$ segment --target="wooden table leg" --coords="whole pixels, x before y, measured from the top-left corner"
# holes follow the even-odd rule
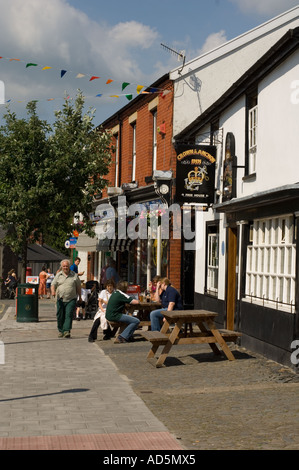
[[[181,328],[183,324],[183,320],[182,322],[181,320],[176,323],[172,332],[169,337],[169,338],[162,351],[161,354],[156,363],[156,367],[162,367],[169,352],[176,339],[177,339]],[[167,330],[169,326],[169,323],[167,327],[164,323],[162,330],[164,328],[163,332],[167,331]]]
[[[210,347],[216,356],[217,355],[221,355],[221,353],[219,349],[215,343],[208,343]],[[211,331],[209,330],[208,330],[202,322],[198,321],[197,323],[199,327],[202,332],[208,333]],[[214,326],[214,322],[213,321],[211,326]]]
[[[150,359],[154,357],[159,347],[159,343],[158,345],[153,343],[151,349],[148,354],[147,357],[147,359]],[[169,324],[167,320],[165,318],[165,322],[164,320],[161,330],[161,333],[165,333],[166,334],[168,330],[170,325]]]
[[[212,333],[215,338],[217,342],[221,347],[228,360],[235,360],[235,358],[231,351],[227,345],[226,342],[222,336],[218,329],[216,329],[213,321],[208,321],[210,322],[207,322],[210,328],[211,333]]]

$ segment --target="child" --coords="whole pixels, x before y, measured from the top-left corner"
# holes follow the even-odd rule
[[[82,309],[82,315],[84,321],[86,318],[85,307],[87,303],[88,299],[88,295],[92,292],[91,291],[90,289],[86,289],[86,282],[85,284],[82,280],[81,282],[81,302],[78,301],[80,300],[77,300],[76,305],[76,320],[80,321],[80,315],[79,317],[80,311],[80,306]]]

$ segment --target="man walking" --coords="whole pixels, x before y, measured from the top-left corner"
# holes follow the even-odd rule
[[[52,295],[57,297],[57,325],[59,333],[58,337],[70,338],[70,333],[72,326],[72,321],[77,299],[81,302],[81,283],[77,274],[70,270],[70,264],[69,260],[63,260],[61,263],[61,270],[56,275],[51,285],[51,291]]]

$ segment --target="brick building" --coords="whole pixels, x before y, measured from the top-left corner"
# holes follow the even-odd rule
[[[107,187],[95,202],[95,220],[102,222],[103,210],[108,204],[113,208],[116,219],[116,233],[114,239],[97,240],[86,245],[80,236],[77,247],[78,254],[81,258],[81,266],[86,264],[87,279],[99,278],[100,267],[105,264],[107,257],[111,256],[116,260],[118,272],[122,278],[145,289],[149,281],[157,274],[169,277],[172,283],[177,289],[181,290],[181,240],[172,238],[172,222],[169,223],[169,239],[161,238],[158,226],[153,233],[148,227],[146,236],[133,240],[127,236],[124,240],[117,231],[119,216],[119,198],[126,202],[126,228],[131,221],[134,225],[134,217],[130,212],[132,205],[141,205],[148,221],[158,209],[169,206],[174,201],[176,169],[176,153],[172,143],[173,99],[173,83],[166,74],[155,82],[145,93],[141,93],[134,99],[102,123],[98,128],[108,129],[112,134],[112,161],[109,173],[106,178],[109,182]]]

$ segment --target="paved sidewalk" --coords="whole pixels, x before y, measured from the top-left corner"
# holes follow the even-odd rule
[[[299,450],[298,420],[299,414],[298,394],[299,390],[299,375],[288,368],[238,346],[233,346],[236,361],[228,361],[225,357],[214,356],[208,346],[176,346],[165,362],[165,367],[158,369],[145,360],[151,345],[136,332],[134,343],[120,344],[102,340],[101,329],[96,343],[87,343],[92,320],[73,322],[72,339],[58,339],[57,334],[54,302],[44,300],[39,303],[40,321],[36,323],[17,323],[14,318],[14,310],[11,306],[0,319],[0,340],[5,343],[5,364],[0,366],[0,449],[40,449],[163,450],[193,451],[204,450]]]
[[[0,449],[110,449],[182,450],[182,446],[133,391],[126,377],[120,374],[109,357],[94,344],[88,343],[87,339],[92,321],[73,322],[72,339],[59,339],[56,326],[55,303],[51,300],[41,300],[39,304],[39,322],[29,323],[19,323],[14,319],[15,310],[14,306],[8,307],[0,322],[0,339],[5,345],[5,363],[0,366],[1,379],[0,384]]]

